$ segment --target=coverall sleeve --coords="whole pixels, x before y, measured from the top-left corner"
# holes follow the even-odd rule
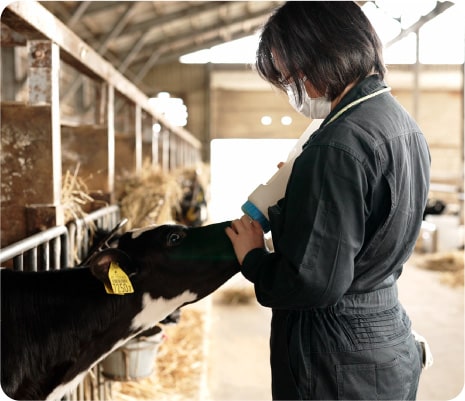
[[[295,161],[284,199],[280,208],[276,207],[281,215],[277,217],[279,227],[273,227],[273,241],[275,245],[275,252],[269,253],[262,249],[251,250],[245,257],[242,268],[243,275],[254,283],[257,299],[262,305],[275,308],[293,309],[325,307],[336,303],[350,287],[354,276],[354,260],[363,243],[366,214],[365,202],[368,190],[368,185],[363,161],[341,146],[308,146]]]

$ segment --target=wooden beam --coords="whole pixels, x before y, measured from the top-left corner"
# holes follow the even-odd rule
[[[411,33],[415,33],[425,24],[442,13],[456,3],[449,1],[445,1],[443,2],[437,2],[435,8],[430,12],[427,15],[423,16],[416,22],[409,27],[401,31],[395,38],[386,43],[385,47],[387,48],[399,41],[403,39]]]
[[[2,18],[8,26],[10,22],[28,32],[37,32],[57,44],[64,54],[68,55],[68,61],[79,68],[84,66],[89,73],[106,81],[117,90],[136,103],[140,104],[142,108],[155,117],[161,124],[165,126],[176,135],[188,142],[195,148],[201,148],[201,142],[185,130],[174,126],[152,106],[148,103],[148,97],[144,94],[109,63],[101,57],[98,53],[85,43],[75,34],[37,2],[33,1],[23,2],[19,1],[8,5],[3,14]]]
[[[134,11],[133,5],[127,4],[125,9],[122,15],[117,22],[113,28],[104,38],[99,44],[96,44],[97,52],[100,56],[101,55],[105,54],[109,43],[112,39],[119,35],[126,25],[132,15]],[[68,88],[63,91],[62,101],[66,103],[76,92],[78,88],[82,86],[83,80],[82,74],[81,75],[75,78],[72,84]]]
[[[222,22],[203,29],[193,30],[166,39],[158,42],[145,42],[144,46],[133,60],[133,64],[141,60],[146,60],[151,57],[154,53],[160,54],[159,60],[166,62],[165,60],[171,61],[184,54],[203,49],[219,44],[224,43],[224,38],[221,33],[225,28],[225,24]],[[230,20],[227,25],[231,40],[241,38],[252,34],[265,20],[269,14],[270,10],[260,10],[247,16],[247,18],[239,17]],[[211,38],[200,41],[198,37]],[[167,57],[162,56],[167,53]],[[245,24],[248,28],[244,29]]]
[[[219,11],[223,8],[229,6],[235,2],[227,1],[220,1],[210,2],[208,1],[203,4],[197,5],[193,2],[193,4],[189,4],[187,8],[181,9],[180,11],[167,14],[167,15],[154,18],[138,23],[134,23],[123,32],[121,36],[122,37],[136,33],[144,32],[148,32],[152,29],[159,29],[164,25],[183,18],[195,17],[199,17],[202,13]]]
[[[0,23],[0,27],[1,31],[0,33],[1,47],[5,47],[26,46],[27,41],[24,35],[20,34],[1,22]]]

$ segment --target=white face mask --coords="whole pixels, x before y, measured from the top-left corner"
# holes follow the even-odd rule
[[[304,98],[301,104],[297,104],[298,100],[297,88],[295,82],[294,82],[286,86],[286,91],[288,95],[290,105],[298,112],[308,118],[315,119],[324,119],[330,113],[331,109],[331,102],[328,98],[324,96],[316,98],[311,98],[308,94],[302,82],[302,90]]]

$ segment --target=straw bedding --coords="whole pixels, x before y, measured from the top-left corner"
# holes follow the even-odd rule
[[[204,360],[203,336],[204,330],[204,316],[200,310],[187,308],[182,310],[181,321],[177,324],[164,327],[166,338],[160,346],[156,361],[154,373],[149,377],[138,381],[124,382],[113,382],[111,401],[156,400],[162,400],[179,401],[200,399],[201,382]]]
[[[464,286],[464,250],[457,250],[459,251],[439,252],[429,254],[415,255],[414,262],[418,267],[429,270],[441,272],[441,282],[454,287],[460,286]]]

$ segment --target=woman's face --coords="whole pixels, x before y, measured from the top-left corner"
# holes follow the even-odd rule
[[[292,79],[289,72],[281,60],[279,56],[276,52],[272,52],[272,56],[275,67],[280,73],[282,78],[282,82],[286,84],[292,83]],[[304,74],[299,72],[299,76],[304,85],[306,91],[310,98],[315,98],[323,96],[325,95],[320,93],[313,87],[308,78],[304,80]]]

